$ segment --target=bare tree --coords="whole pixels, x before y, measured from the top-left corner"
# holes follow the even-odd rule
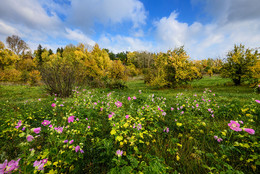
[[[24,54],[27,49],[29,49],[29,48],[25,41],[23,41],[20,37],[16,35],[11,35],[13,36],[8,36],[6,40],[6,42],[8,46],[8,48],[12,50],[15,54],[20,55],[18,54],[22,53]]]

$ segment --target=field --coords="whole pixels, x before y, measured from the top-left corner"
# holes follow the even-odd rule
[[[73,97],[63,99],[46,94],[43,86],[37,87],[32,87],[24,85],[0,85],[0,114],[1,118],[0,131],[0,162],[18,160],[19,166],[13,161],[13,171],[24,173],[82,173],[223,173],[259,173],[260,158],[259,147],[259,132],[258,128],[260,111],[260,95],[255,93],[253,89],[246,86],[233,86],[230,79],[223,79],[217,76],[212,76],[190,83],[181,88],[173,89],[155,89],[144,85],[143,80],[131,80],[127,82],[128,89],[120,90],[76,88]]]

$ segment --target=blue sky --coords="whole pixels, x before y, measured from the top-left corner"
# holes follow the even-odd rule
[[[72,43],[72,44],[83,43],[89,45],[99,44],[101,48],[107,48],[115,53],[123,51],[146,51],[155,52],[166,51],[183,45],[192,59],[219,58],[224,58],[227,52],[233,48],[234,44],[244,44],[248,47],[253,48],[259,47],[260,39],[260,0],[1,0],[0,9],[0,40],[5,41],[6,37],[14,34],[19,36],[28,43],[31,49],[35,50],[39,43],[44,47],[55,50],[59,47]]]

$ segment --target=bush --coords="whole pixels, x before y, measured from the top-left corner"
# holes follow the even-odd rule
[[[28,81],[30,85],[35,85],[39,84],[39,83],[41,79],[41,75],[39,71],[38,70],[34,70],[30,72],[29,75],[29,80]]]
[[[22,73],[19,71],[15,69],[7,69],[3,71],[2,71],[1,75],[1,79],[0,80],[3,81],[16,82],[21,80]]]

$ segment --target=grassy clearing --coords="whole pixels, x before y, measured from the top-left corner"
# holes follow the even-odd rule
[[[259,122],[260,107],[252,98],[259,99],[259,94],[255,94],[252,89],[245,86],[229,86],[230,80],[213,77],[206,77],[198,81],[193,82],[185,88],[158,90],[145,86],[142,80],[128,81],[128,89],[111,91],[107,89],[87,90],[80,90],[70,98],[64,99],[46,95],[43,91],[43,87],[33,87],[18,85],[2,85],[0,96],[0,112],[2,124],[0,126],[0,148],[0,164],[6,159],[13,160],[21,159],[19,172],[26,173],[38,172],[33,163],[37,160],[48,158],[48,162],[44,167],[45,172],[68,173],[156,173],[258,173],[260,161],[259,154],[259,132],[258,128]],[[239,122],[241,127],[255,129],[255,135],[242,130],[237,132],[228,127],[230,120],[243,121]],[[64,129],[61,134],[55,129],[42,125],[43,120],[49,120],[54,127]],[[41,127],[41,131],[38,135],[32,130],[37,127]],[[27,138],[30,134],[34,138],[32,142],[28,142]],[[64,140],[74,140],[74,144],[64,143]],[[16,130],[19,119],[23,125]],[[79,147],[84,153],[79,152],[75,147]],[[34,149],[33,155],[29,149]],[[68,123],[69,118],[74,122]],[[24,131],[20,130],[25,127]]]

